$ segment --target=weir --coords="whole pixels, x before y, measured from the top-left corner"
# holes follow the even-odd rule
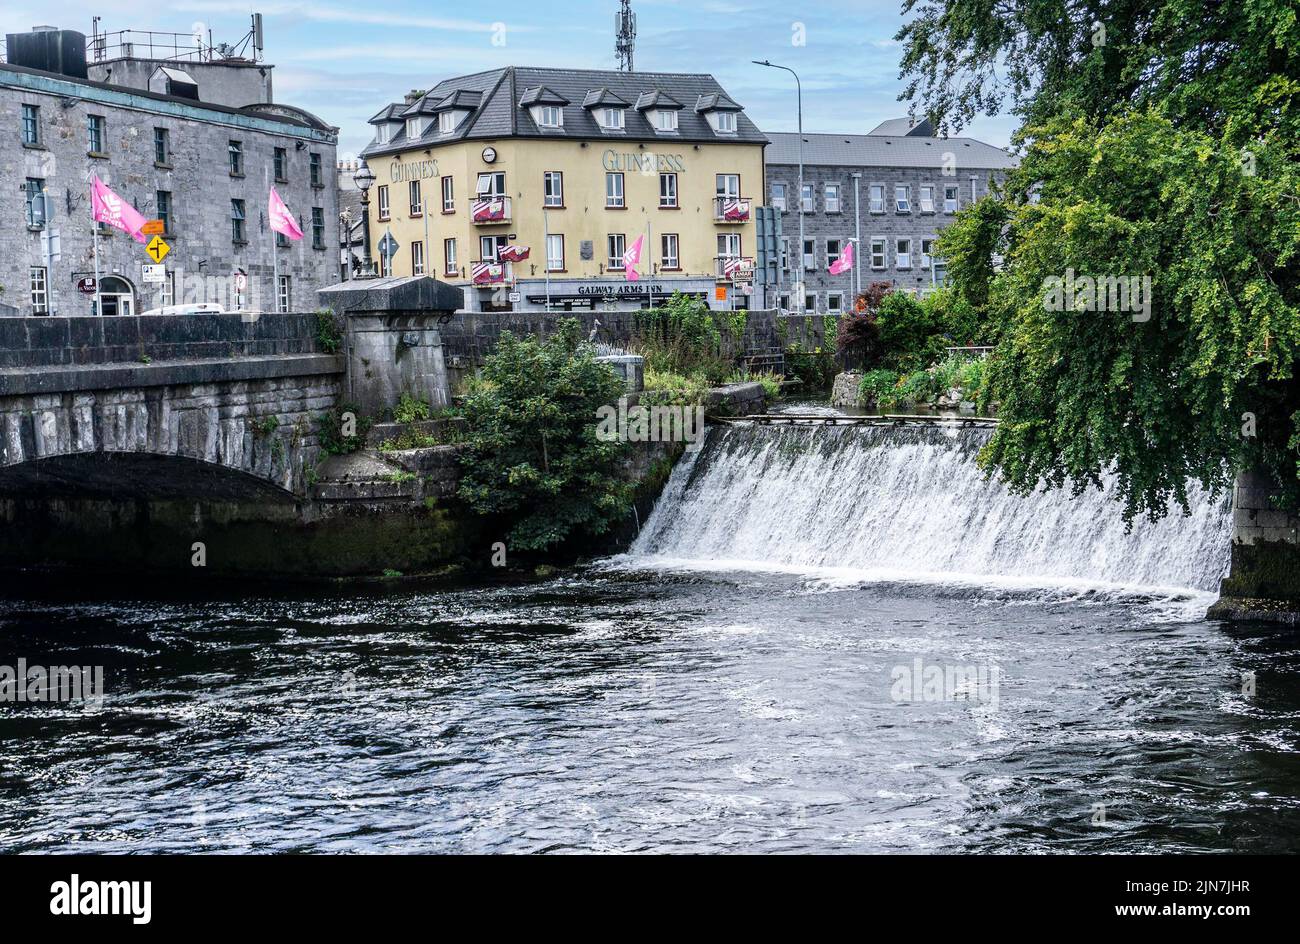
[[[1029,585],[1101,585],[1213,593],[1227,570],[1232,532],[1231,500],[1191,489],[1189,516],[1176,507],[1157,523],[1138,517],[1127,530],[1111,481],[1072,497],[1068,489],[1018,496],[976,467],[976,454],[991,433],[989,429],[925,426],[733,426],[712,426],[700,450],[681,461],[629,555],[638,560],[711,561],[720,566],[853,570],[889,579],[1006,578]]]

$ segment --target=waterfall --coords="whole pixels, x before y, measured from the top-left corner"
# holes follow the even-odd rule
[[[976,454],[990,434],[988,430],[926,427],[785,427],[731,426],[711,428],[700,449],[680,462],[629,555],[629,564],[679,563],[724,568],[846,571],[899,580],[959,580],[1031,586],[1102,586],[1215,591],[1227,565],[1231,535],[1230,501],[1226,496],[1211,498],[1197,486],[1190,487],[1190,516],[1175,508],[1157,523],[1141,517],[1126,531],[1112,478],[1072,499],[1068,488],[1017,496],[976,467]]]

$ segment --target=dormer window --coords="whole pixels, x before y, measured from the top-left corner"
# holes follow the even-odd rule
[[[558,128],[562,127],[563,121],[563,111],[559,106],[549,105],[537,107],[537,122],[539,126],[550,128]]]
[[[620,131],[624,130],[624,109],[609,107],[602,109],[601,115],[601,122],[603,129],[613,131]]]
[[[449,133],[455,130],[459,123],[463,113],[458,111],[446,111],[439,114],[438,118],[439,124],[438,129],[441,134]]]
[[[712,113],[714,120],[715,130],[720,133],[735,133],[736,129],[735,113],[728,111],[717,111]]]
[[[406,120],[406,135],[408,139],[418,139],[423,133],[425,129],[425,119],[420,117],[413,117]]]
[[[676,132],[678,129],[678,116],[677,111],[668,109],[662,109],[655,112],[655,126],[657,131],[664,132]]]
[[[377,141],[381,144],[390,142],[392,136],[391,125],[387,124],[381,124],[377,126]]]

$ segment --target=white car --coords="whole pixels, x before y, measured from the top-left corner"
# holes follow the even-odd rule
[[[203,313],[226,313],[222,305],[214,303],[191,303],[186,304],[167,306],[152,309],[142,312],[143,316],[158,315],[183,315]]]

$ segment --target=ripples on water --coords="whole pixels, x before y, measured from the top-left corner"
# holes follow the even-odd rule
[[[102,709],[0,705],[0,848],[10,851],[982,851],[1295,851],[1300,836],[1297,641],[1290,631],[1181,620],[1165,600],[877,582],[822,575],[682,572],[615,561],[548,584],[429,593],[51,604],[28,598],[0,602],[0,637],[7,652],[37,664],[104,664],[109,695]],[[893,702],[889,671],[918,657],[930,662],[996,665],[1001,671],[999,701]],[[1243,672],[1257,672],[1256,696],[1240,695]],[[1106,824],[1091,824],[1096,803],[1106,803]]]

